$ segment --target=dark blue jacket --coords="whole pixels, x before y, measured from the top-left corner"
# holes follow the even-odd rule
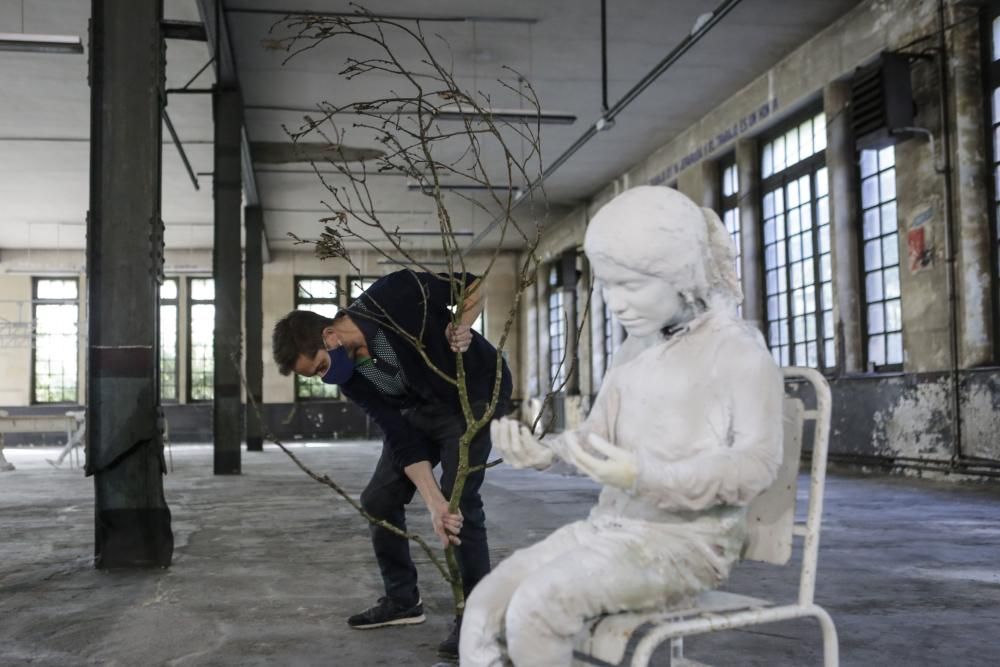
[[[445,332],[452,316],[449,306],[456,305],[448,275],[401,270],[381,278],[371,285],[348,310],[349,315],[370,343],[380,327],[395,352],[406,380],[406,396],[402,402],[392,400],[380,393],[372,383],[356,371],[341,387],[343,394],[362,408],[383,431],[385,442],[396,466],[403,467],[419,461],[436,459],[436,447],[420,432],[412,428],[400,411],[425,405],[443,405],[462,417],[458,390],[430,368],[411,339],[396,330],[401,330],[421,342],[429,360],[450,378],[456,378],[456,354],[451,351]],[[469,397],[472,404],[489,402],[492,398],[497,368],[497,349],[478,333],[473,331],[473,340],[463,359]],[[512,383],[510,371],[505,361],[501,361],[502,372],[497,417],[509,411]],[[454,274],[459,282],[468,286],[478,278],[474,274]]]

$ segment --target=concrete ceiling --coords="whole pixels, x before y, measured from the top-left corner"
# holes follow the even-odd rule
[[[490,5],[456,0],[369,1],[364,5],[374,13],[429,17],[464,17],[477,20],[423,23],[443,61],[451,62],[459,84],[489,94],[495,107],[518,107],[516,97],[496,82],[499,78],[517,87],[516,78],[501,66],[513,67],[533,83],[544,109],[577,115],[574,125],[542,125],[542,162],[549,165],[601,115],[600,1],[596,0],[510,0]],[[557,210],[581,201],[684,129],[853,6],[859,0],[745,0],[620,115],[613,130],[598,134],[545,184],[549,204]],[[0,109],[0,248],[82,248],[88,202],[89,110],[86,56],[0,53],[0,78],[6,97]],[[349,81],[337,76],[347,57],[365,53],[354,40],[332,40],[283,64],[285,54],[264,46],[282,10],[351,11],[347,1],[328,0],[224,0],[246,111],[247,130],[252,141],[287,141],[282,125],[294,128],[302,122],[302,111],[324,101],[340,105],[380,96],[399,83],[377,74]],[[690,32],[698,17],[718,6],[718,0],[616,0],[608,3],[608,99],[613,104]],[[257,182],[271,248],[291,247],[287,232],[314,236],[330,195],[307,165],[258,165]],[[164,131],[163,210],[169,248],[211,247],[211,176],[201,176],[201,191],[194,190],[177,152]],[[406,230],[437,229],[431,199],[408,190],[404,176],[387,175],[371,179],[372,193],[387,225]],[[168,109],[196,172],[212,172],[212,103],[207,95],[170,96]],[[25,3],[24,32],[85,36],[90,3],[79,0],[33,0]],[[168,40],[167,87],[180,87],[209,59],[209,47],[204,43]],[[446,200],[457,230],[480,231],[492,217],[452,194]],[[195,0],[164,0],[167,19],[199,20]],[[15,32],[22,18],[19,0],[0,0],[0,25]],[[372,137],[347,127],[346,145],[376,148]],[[408,237],[413,247],[438,247],[434,238]],[[214,83],[210,68],[194,85],[206,87]],[[399,46],[403,58],[415,58],[412,48]],[[331,185],[343,185],[346,180],[333,175]]]
[[[87,80],[87,54],[76,55],[0,52],[0,86],[4,92],[0,113],[0,241],[0,248],[84,248],[89,192],[90,91]],[[175,248],[206,248],[212,245],[212,202],[210,178],[200,177],[201,189],[196,192],[178,154],[164,128],[162,213],[166,224],[166,245]],[[171,96],[167,109],[196,172],[212,171],[212,129],[211,99],[201,95]],[[86,48],[90,3],[84,0],[25,0],[22,31],[31,34],[67,34],[80,36]],[[181,87],[210,59],[206,43],[167,40],[167,87]],[[0,31],[20,32],[22,19],[20,0],[0,0]],[[194,0],[165,0],[165,19],[200,21]],[[210,87],[215,80],[210,67],[194,85]]]

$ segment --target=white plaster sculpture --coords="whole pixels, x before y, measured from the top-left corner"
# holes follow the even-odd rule
[[[630,189],[603,207],[589,224],[584,247],[610,307],[629,333],[600,389],[593,409],[581,428],[540,443],[522,423],[506,419],[493,423],[493,443],[512,466],[544,469],[561,459],[605,486],[588,519],[564,526],[536,545],[515,552],[477,585],[468,601],[460,640],[461,667],[558,667],[571,665],[573,639],[589,619],[604,613],[665,607],[722,583],[739,555],[744,541],[746,505],[773,482],[781,460],[783,379],[758,332],[736,316],[735,307],[742,297],[735,273],[731,241],[717,216],[671,188],[646,186]]]

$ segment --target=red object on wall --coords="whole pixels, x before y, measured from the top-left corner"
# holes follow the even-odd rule
[[[910,262],[910,272],[916,272],[930,265],[930,253],[927,252],[925,230],[923,226],[909,230],[907,236],[908,254]]]

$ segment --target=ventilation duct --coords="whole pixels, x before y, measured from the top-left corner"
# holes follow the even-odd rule
[[[911,86],[909,61],[907,55],[883,52],[875,62],[856,71],[851,81],[852,130],[858,150],[883,148],[898,143],[912,134],[905,129],[914,126],[914,105]]]

